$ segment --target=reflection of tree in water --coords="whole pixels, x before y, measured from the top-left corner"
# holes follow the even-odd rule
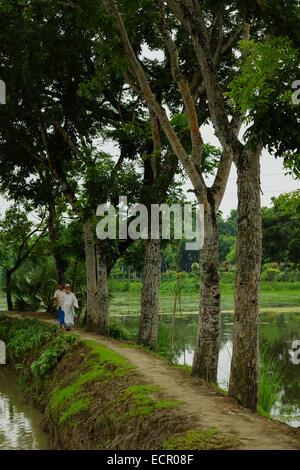
[[[300,408],[300,367],[293,364],[292,362],[290,353],[292,344],[294,340],[300,338],[299,326],[297,332],[296,325],[299,325],[299,319],[297,319],[297,314],[265,314],[261,315],[260,338],[260,343],[266,345],[276,360],[283,365],[283,391],[281,399],[283,405],[296,405]]]
[[[37,420],[34,416],[36,412],[23,405],[23,398],[18,392],[15,380],[8,375],[0,372],[0,450],[33,450],[46,448],[45,439],[38,427]]]
[[[175,322],[175,327],[173,349],[172,355],[170,352],[170,345],[172,324],[172,320],[171,316],[161,315],[159,323],[158,344],[159,352],[170,358],[174,362],[178,362],[179,358],[184,354],[184,342],[185,344],[185,350],[194,350],[196,337],[198,316],[194,315],[184,316],[183,319],[176,317]],[[184,330],[184,341],[183,340],[183,328]]]
[[[159,331],[158,340],[160,353],[168,353],[170,347],[170,343],[172,323],[171,315],[160,315]],[[195,346],[198,323],[198,315],[184,315],[183,319],[186,350],[193,351]],[[232,341],[233,321],[233,314],[222,314],[222,326],[220,342],[220,350],[230,341]],[[177,316],[175,323],[174,350],[173,360],[178,360],[178,358],[182,356],[184,351],[182,335],[182,325],[181,318]]]
[[[233,336],[233,323],[234,319],[232,313],[222,313],[221,318],[221,332],[220,345],[220,349],[222,349],[229,341],[232,342]]]

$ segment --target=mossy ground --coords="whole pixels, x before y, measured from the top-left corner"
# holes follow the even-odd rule
[[[216,428],[205,430],[192,430],[176,436],[174,436],[163,444],[162,448],[168,450],[219,450],[232,449],[237,447],[241,444],[235,436],[226,435],[220,432]]]

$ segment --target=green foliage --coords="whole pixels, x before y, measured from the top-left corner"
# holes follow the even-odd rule
[[[217,220],[219,235],[219,257],[220,263],[235,264],[236,262],[235,250],[238,231],[238,215],[237,210],[232,210],[230,215],[225,219],[223,219],[221,210],[217,215]]]
[[[132,369],[125,357],[93,341],[88,340],[83,342],[90,348],[91,359],[88,362],[88,366],[84,372],[74,375],[72,383],[66,386],[62,386],[58,385],[54,390],[51,397],[49,412],[56,412],[60,413],[59,423],[60,425],[72,417],[77,415],[78,413],[87,409],[88,404],[90,404],[90,398],[85,392],[85,386],[96,381],[108,381],[112,380],[116,377],[121,377],[128,374]]]
[[[279,363],[277,358],[273,355],[271,349],[263,345],[260,350],[260,360],[259,383],[259,407],[265,414],[269,415],[279,398],[283,385],[283,379],[284,365]]]
[[[230,90],[227,94],[232,105],[242,111],[247,113],[246,122],[251,123],[244,136],[250,144],[254,142],[261,142],[278,157],[284,157],[287,168],[297,176],[300,175],[300,165],[299,152],[300,146],[298,126],[300,108],[292,102],[292,83],[297,79],[299,50],[295,49],[300,45],[295,45],[288,37],[270,36],[264,41],[249,40],[241,43],[241,47],[244,53],[241,58],[241,73],[235,75],[229,86]]]
[[[3,325],[0,325],[0,338],[5,338],[5,337],[7,333],[7,327]]]
[[[236,238],[232,236],[229,236],[221,234],[219,236],[219,258],[221,263],[225,263],[234,264],[229,261],[227,257],[229,256],[232,250],[236,243]]]
[[[177,131],[182,130],[189,130],[188,118],[186,114],[180,113],[176,114],[174,114],[171,119],[171,123]]]
[[[235,265],[236,263],[236,240],[232,246],[231,246],[230,250],[226,256],[225,261],[225,263],[232,265]]]
[[[265,107],[273,99],[276,92],[278,101],[291,101],[292,90],[290,83],[286,84],[286,78],[290,75],[290,71],[294,72],[298,65],[297,54],[291,42],[288,38],[276,37],[271,38],[264,42],[252,40],[240,42],[240,47],[243,53],[241,60],[241,73],[237,74],[229,86],[230,88],[228,95],[233,105],[238,105],[241,112],[249,111],[249,121],[257,109]]]
[[[116,324],[114,323],[110,323],[109,326],[109,336],[116,339],[125,341],[129,341],[131,336],[128,330],[122,325]]]
[[[288,297],[288,292],[299,290],[300,272],[298,271],[286,268],[284,271],[262,271],[262,282],[261,287],[262,293],[266,292],[273,291],[275,296],[277,292],[286,293]],[[117,293],[125,293],[130,292],[134,296],[139,295],[142,288],[142,282],[134,282],[128,283],[127,281],[115,280],[111,280],[109,283],[111,290],[115,293],[114,310],[118,307],[118,302]],[[198,270],[193,270],[184,277],[180,282],[181,293],[184,295],[199,294],[200,278]],[[223,267],[220,271],[220,279],[223,292],[222,296],[229,297],[233,295],[233,290],[236,274],[235,266],[226,271]],[[176,275],[172,270],[162,273],[159,291],[161,296],[168,295],[173,296],[177,284]]]
[[[53,297],[57,284],[55,277],[55,266],[51,263],[47,262],[37,266],[29,265],[26,270],[18,272],[13,279],[12,287],[12,291],[15,309],[21,311],[36,311],[40,309],[44,309],[48,312],[55,312],[56,309]],[[28,268],[31,270],[28,272]]]
[[[272,206],[263,208],[262,212],[263,218],[263,259],[266,264],[273,261],[279,262],[292,263],[300,266],[300,253],[299,249],[300,241],[300,189],[293,192],[282,194],[276,198],[272,198]]]
[[[0,314],[0,339],[3,340],[7,341],[7,335],[12,323],[10,318],[4,315]]]
[[[46,324],[34,319],[27,319],[23,320],[17,320],[9,330],[7,341],[7,350],[14,358],[21,358],[30,351],[38,349],[58,336],[58,331],[56,326]]]
[[[22,209],[19,204],[15,203],[6,210],[4,218],[0,222],[0,264],[8,272],[12,274],[17,271],[27,258],[35,253],[45,230],[45,225],[42,219],[38,225],[34,223],[29,219],[30,211]]]
[[[8,208],[5,213],[5,217],[1,220],[0,225],[1,258],[1,262],[6,261],[10,251],[15,256],[19,251],[24,244],[24,250],[27,248],[25,243],[30,237],[32,230],[32,223],[28,217],[28,213],[20,208],[19,204],[14,204]]]
[[[189,273],[183,272],[179,273],[180,285],[180,290],[182,294],[193,292],[198,292],[200,283],[199,272],[195,271]],[[177,285],[177,278],[176,273],[172,271],[168,271],[167,273],[162,273],[162,280],[159,293],[164,294],[174,294],[174,291]]]
[[[15,359],[24,360],[29,353],[33,357],[37,355],[37,359],[31,363],[31,369],[35,377],[40,379],[53,369],[64,354],[77,343],[77,335],[73,334],[62,336],[58,331],[57,327],[39,321],[35,319],[27,319],[23,320],[15,319],[11,319],[5,316],[0,316],[0,338],[4,338],[7,343],[7,350],[10,356]],[[18,368],[23,367],[21,362]]]
[[[123,419],[128,420],[135,416],[141,416],[146,417],[150,415],[157,410],[176,407],[185,403],[179,401],[164,399],[158,399],[154,396],[160,391],[160,387],[156,386],[142,385],[138,385],[136,386],[132,386],[124,390],[123,393],[124,397],[121,397],[121,400],[125,400],[129,397],[131,402],[130,405],[130,409],[125,414]]]
[[[39,358],[31,364],[31,369],[36,377],[42,378],[46,374],[53,369],[64,354],[72,347],[76,344],[78,337],[74,334],[70,334],[70,335],[55,337],[51,344],[47,349],[43,351]]]

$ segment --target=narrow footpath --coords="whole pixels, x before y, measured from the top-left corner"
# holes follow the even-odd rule
[[[91,333],[86,333],[81,329],[75,328],[74,330],[82,340],[92,340],[105,346],[124,356],[135,366],[136,370],[144,379],[145,383],[159,385],[169,398],[185,402],[186,413],[195,420],[193,427],[206,429],[216,427],[219,431],[237,436],[242,443],[240,449],[251,450],[300,450],[300,428],[293,428],[283,423],[268,419],[252,412],[240,406],[232,399],[222,395],[214,388],[203,384],[199,379],[190,376],[184,371],[176,369],[166,361],[146,351],[133,347],[129,347],[116,340]],[[30,314],[23,315],[12,314],[19,317],[33,317],[51,324],[58,324],[53,318],[42,313],[36,314]]]

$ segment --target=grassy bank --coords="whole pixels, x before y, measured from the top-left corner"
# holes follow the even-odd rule
[[[51,448],[62,449],[224,449],[237,447],[239,443],[235,437],[224,435],[215,429],[201,430],[193,429],[194,420],[185,413],[180,402],[170,399],[158,386],[146,384],[125,357],[97,343],[90,341],[78,341],[77,335],[64,335],[55,327],[36,320],[22,320],[0,315],[0,338],[6,342],[10,367],[16,371],[23,391],[44,414],[43,429],[48,432]]]
[[[275,302],[285,302],[294,305],[300,305],[300,282],[288,282],[266,281],[261,281],[261,305],[273,297]],[[142,283],[138,281],[132,282],[116,280],[109,280],[109,288],[112,293],[124,293],[129,292],[133,294],[140,294],[142,289]],[[199,280],[195,278],[187,277],[180,280],[181,292],[183,296],[188,295],[199,295]],[[162,279],[159,292],[162,297],[166,296],[173,295],[176,287],[176,281],[173,279]],[[232,297],[234,292],[234,282],[225,282],[221,277],[221,293],[223,297]]]
[[[300,282],[288,283],[283,283],[263,281],[261,287],[260,307],[261,311],[267,311],[278,308],[300,307]],[[140,301],[142,284],[138,282],[126,283],[121,283],[118,281],[110,281],[110,291],[112,295],[112,299],[110,305],[110,314],[140,314]],[[194,287],[186,281],[185,287],[182,291],[181,301],[183,313],[198,313],[199,309],[199,290]],[[168,314],[172,313],[174,304],[174,284],[165,282],[161,286],[159,296],[159,312],[162,314],[166,313]],[[223,312],[234,310],[234,284],[221,284],[221,307]]]

